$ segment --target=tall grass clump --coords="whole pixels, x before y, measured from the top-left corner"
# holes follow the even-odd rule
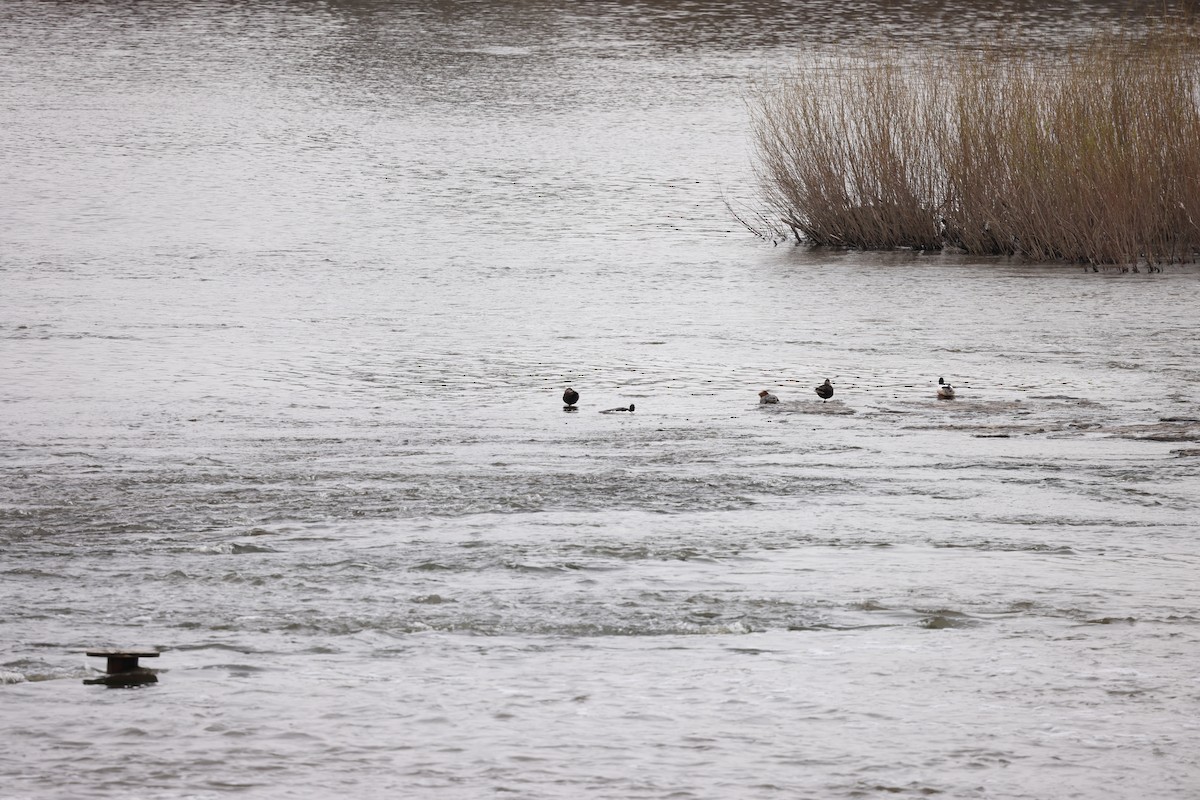
[[[1032,260],[1067,260],[1094,264],[1149,265],[1196,260],[1200,250],[1200,40],[1190,25],[1139,36],[1107,36],[1065,52],[996,49],[910,59],[893,52],[867,60],[811,63],[754,97],[754,119],[761,185],[766,205],[764,235],[789,235],[812,244],[862,248],[960,248],[971,254],[1016,254]]]
[[[813,66],[759,96],[755,122],[764,190],[769,208],[795,237],[815,244],[863,248],[938,247],[937,215],[929,211],[940,202],[944,179],[929,141],[915,134],[932,130],[931,106],[915,102],[918,77],[898,64],[841,62],[823,67]]]

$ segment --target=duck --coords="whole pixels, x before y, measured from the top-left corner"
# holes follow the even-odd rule
[[[777,404],[779,401],[778,397],[766,390],[763,390],[758,393],[760,404]]]
[[[567,408],[573,408],[579,399],[579,393],[569,386],[564,392],[562,398],[564,403]]]
[[[829,379],[825,379],[824,383],[815,388],[815,392],[825,401],[833,397],[834,391]]]
[[[937,391],[937,397],[940,399],[954,399],[955,395],[955,391],[953,387],[940,376],[938,381],[939,387]]]
[[[617,412],[635,412],[635,404],[631,403],[626,407],[620,407],[602,410],[598,413],[603,413],[605,414]]]

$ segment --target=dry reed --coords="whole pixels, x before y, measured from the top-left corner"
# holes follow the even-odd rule
[[[811,64],[755,97],[754,118],[767,226],[756,229],[765,235],[785,234],[813,244],[860,248],[960,248],[971,254],[1016,254],[1032,260],[1060,259],[1094,264],[1149,265],[1195,260],[1200,252],[1200,74],[1196,29],[1179,25],[1136,37],[1105,37],[1064,53],[994,50],[905,60],[895,53],[868,61]]]

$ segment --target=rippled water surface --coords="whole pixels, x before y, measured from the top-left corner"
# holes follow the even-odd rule
[[[1015,31],[1058,47],[1090,28],[1137,22],[1110,4],[754,3],[8,2],[0,6],[0,768],[0,798],[579,798],[1195,798],[1200,791],[1200,603],[1195,588],[1200,528],[1200,270],[1182,267],[1151,275],[904,253],[815,252],[754,240],[724,206],[753,204],[752,149],[745,100],[752,86],[802,59],[904,36],[921,48],[968,44]],[[160,648],[158,684],[128,691],[87,684],[104,666],[84,652],[104,645]],[[581,391],[579,410],[564,413],[559,397],[567,384]],[[957,400],[934,398],[939,375],[957,385]],[[824,404],[811,388],[828,376],[837,394]],[[762,388],[782,402],[759,407]]]

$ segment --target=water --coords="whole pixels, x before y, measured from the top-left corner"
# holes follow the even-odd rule
[[[750,238],[724,208],[753,198],[747,88],[803,57],[915,31],[920,47],[980,41],[1022,23],[1052,46],[1123,17],[1115,4],[996,4],[939,11],[922,4],[707,4],[40,3],[0,6],[0,586],[0,798],[440,797],[607,798],[725,797],[1192,798],[1200,791],[1196,692],[1200,345],[1193,329],[1200,270],[1128,275],[938,255],[807,252]],[[161,647],[159,684],[125,692],[82,683],[103,666],[84,651],[101,645]],[[564,414],[559,397],[566,384],[581,390],[580,410]],[[960,390],[952,403],[934,399],[941,374]],[[838,393],[823,405],[811,388],[828,376]],[[764,387],[782,398],[778,407],[755,404]],[[595,413],[635,401],[635,414]]]

